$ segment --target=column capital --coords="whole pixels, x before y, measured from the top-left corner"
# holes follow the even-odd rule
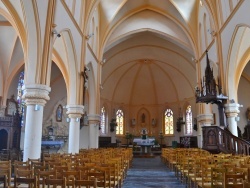
[[[72,118],[78,118],[82,117],[82,114],[84,114],[84,106],[82,105],[76,105],[70,104],[66,106],[67,110],[66,115],[67,113],[69,117]]]
[[[101,116],[98,114],[89,114],[88,117],[89,124],[99,124],[101,120]]]
[[[236,103],[229,103],[231,104],[226,104],[224,105],[225,109],[226,116],[229,117],[237,117],[239,113],[240,112],[239,107],[241,107],[241,105]]]
[[[210,124],[211,125],[213,121],[213,114],[201,114],[197,115],[197,122],[205,124]]]
[[[49,86],[40,84],[25,84],[22,88],[22,89],[24,92],[22,97],[25,101],[26,105],[34,105],[38,104],[39,105],[44,106],[49,99],[50,101],[49,93],[51,90],[51,88]]]

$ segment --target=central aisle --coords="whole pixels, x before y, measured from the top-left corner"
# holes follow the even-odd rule
[[[127,176],[122,187],[123,188],[157,188],[184,188],[185,186],[186,185],[180,183],[175,176],[174,173],[167,168],[166,165],[161,162],[160,156],[158,156],[154,158],[134,158],[133,160],[132,167],[128,170],[127,175]]]

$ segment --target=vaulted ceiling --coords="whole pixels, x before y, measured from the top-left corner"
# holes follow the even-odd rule
[[[104,53],[104,57],[107,61],[103,64],[102,75],[102,85],[104,89],[101,91],[101,95],[104,100],[111,101],[119,104],[136,105],[155,105],[167,103],[178,103],[185,100],[194,99],[194,87],[196,84],[196,65],[193,60],[195,56],[195,40],[197,40],[197,27],[198,19],[197,12],[199,5],[199,1],[195,0],[171,0],[167,1],[163,0],[139,0],[135,1],[131,0],[124,1],[120,0],[101,1],[102,14],[101,17],[102,26],[100,29],[101,35],[106,36],[103,43],[105,44]]]

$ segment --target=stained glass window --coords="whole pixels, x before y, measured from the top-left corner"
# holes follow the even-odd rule
[[[101,121],[100,125],[101,131],[100,129],[101,133],[101,134],[105,134],[106,132],[106,125],[105,127],[106,123],[106,114],[105,109],[103,106],[101,109]]]
[[[120,108],[118,111],[117,109],[116,116],[116,123],[117,121],[116,134],[118,135],[122,135],[124,131],[124,115],[122,110]]]
[[[164,117],[164,121],[165,125],[164,123],[165,131],[165,135],[172,135],[174,133],[173,124],[173,111],[171,109],[167,109],[165,112]]]
[[[192,135],[192,115],[191,106],[189,105],[186,110],[186,128],[185,133],[190,135],[191,133]]]
[[[24,71],[22,71],[19,76],[18,84],[17,93],[17,100],[19,113],[21,117],[21,126],[25,125],[24,124],[24,105],[25,107],[24,100],[22,98],[23,92],[22,87],[24,84]]]

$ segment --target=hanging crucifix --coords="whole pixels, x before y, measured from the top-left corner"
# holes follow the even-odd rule
[[[84,67],[84,71],[81,72],[81,76],[83,76],[83,107],[85,104],[85,98],[86,90],[88,87],[88,78],[87,71],[88,71],[90,70],[86,67]],[[84,126],[84,116],[88,115],[86,113],[86,111],[82,116],[80,123],[80,127]]]

